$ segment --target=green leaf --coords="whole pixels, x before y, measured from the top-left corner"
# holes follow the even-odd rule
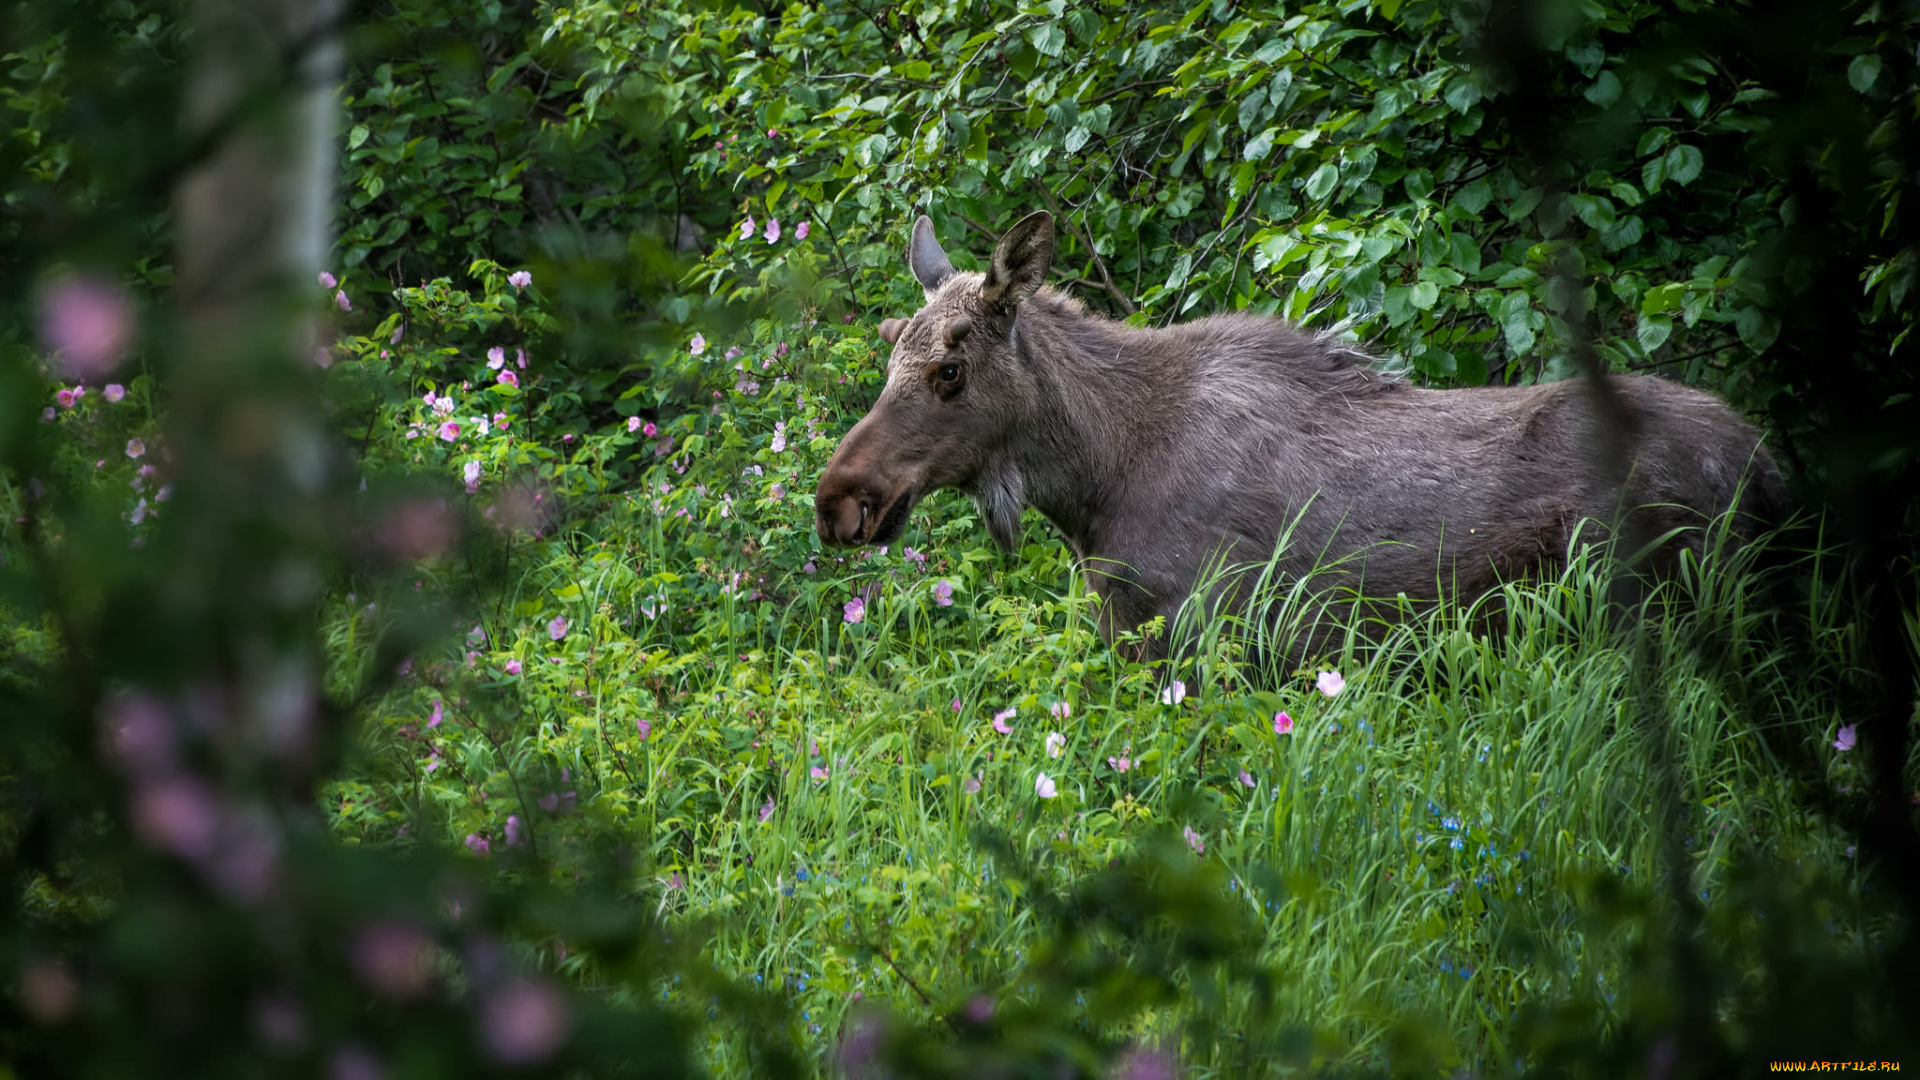
[[[1882,61],[1877,54],[1868,53],[1857,56],[1849,64],[1847,76],[1849,84],[1859,93],[1865,94],[1876,82],[1882,66]]]
[[[1058,58],[1061,54],[1066,43],[1066,33],[1057,22],[1029,28],[1025,36],[1038,52],[1046,56]]]
[[[1748,307],[1739,311],[1734,322],[1741,341],[1756,353],[1764,352],[1776,339],[1780,330],[1780,321],[1777,316],[1759,307]]]
[[[1663,185],[1667,177],[1667,159],[1663,156],[1652,158],[1644,164],[1642,170],[1642,187],[1650,194],[1657,192]]]
[[[1610,251],[1617,251],[1637,243],[1644,235],[1644,225],[1642,219],[1636,215],[1628,215],[1602,230],[1600,239],[1603,247]]]
[[[1638,142],[1635,153],[1635,157],[1644,157],[1657,151],[1665,145],[1670,135],[1670,131],[1663,127],[1656,127],[1648,130],[1642,134]]]
[[[1085,126],[1075,126],[1067,134],[1063,142],[1064,149],[1069,153],[1077,153],[1090,141],[1091,133]]]
[[[1670,149],[1664,157],[1667,178],[1683,186],[1688,185],[1700,176],[1704,167],[1704,154],[1699,148],[1689,145],[1679,145]]]
[[[363,125],[354,125],[350,131],[347,146],[349,150],[356,149],[366,141],[370,133],[368,128]]]
[[[1269,127],[1248,141],[1242,156],[1246,162],[1256,162],[1264,160],[1272,149],[1277,128]]]
[[[1483,211],[1491,200],[1492,192],[1491,185],[1482,177],[1462,187],[1452,196],[1451,204],[1477,216]]]
[[[1404,286],[1394,286],[1385,291],[1383,308],[1390,325],[1396,327],[1406,324],[1416,315],[1411,288]]]
[[[1482,93],[1478,87],[1465,77],[1458,77],[1450,83],[1444,93],[1444,100],[1456,112],[1465,113],[1475,106],[1482,98]]]
[[[1622,91],[1621,82],[1612,70],[1603,70],[1595,80],[1584,92],[1585,98],[1594,104],[1603,107],[1611,106],[1620,98]]]
[[[1320,166],[1311,176],[1306,185],[1306,193],[1309,198],[1322,201],[1337,185],[1339,180],[1339,171],[1333,164],[1329,163]]]
[[[1673,329],[1673,322],[1670,316],[1663,314],[1649,314],[1643,313],[1637,322],[1636,329],[1636,338],[1644,351],[1651,354],[1669,339]]]
[[[1439,286],[1433,281],[1420,281],[1411,287],[1411,302],[1414,307],[1424,311],[1432,309],[1438,301],[1439,293]]]
[[[1575,214],[1591,228],[1604,229],[1614,223],[1616,215],[1612,202],[1606,198],[1589,194],[1577,194],[1570,197],[1569,201]]]

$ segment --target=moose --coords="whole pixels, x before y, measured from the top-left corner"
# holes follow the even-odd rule
[[[1196,589],[1214,608],[1246,606],[1248,594],[1208,568],[1263,563],[1281,580],[1321,578],[1352,597],[1404,598],[1396,610],[1482,596],[1504,581],[1552,569],[1579,544],[1614,531],[1649,542],[1653,572],[1704,545],[1704,523],[1722,513],[1740,541],[1773,524],[1783,506],[1783,481],[1757,432],[1714,396],[1650,376],[1612,376],[1524,386],[1429,390],[1377,370],[1361,350],[1273,318],[1224,313],[1161,329],[1135,328],[1097,314],[1043,284],[1055,254],[1054,218],[1043,210],[1021,219],[999,239],[984,273],[957,272],[924,215],[913,226],[906,259],[927,300],[911,318],[883,320],[879,335],[893,347],[884,387],[874,407],[844,436],[820,479],[815,499],[817,535],[833,546],[884,544],[899,536],[919,498],[941,487],[969,493],[995,542],[1014,551],[1024,507],[1036,506],[1066,539],[1100,604],[1099,627],[1108,642],[1158,615],[1173,620]],[[1136,655],[1165,657],[1165,641],[1147,639]]]

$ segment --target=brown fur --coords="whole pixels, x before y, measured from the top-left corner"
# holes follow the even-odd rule
[[[1374,372],[1363,353],[1277,320],[1231,313],[1159,330],[1128,328],[1040,286],[1052,256],[1052,218],[1042,212],[1020,221],[1000,242],[985,275],[954,272],[924,216],[916,224],[908,262],[927,291],[928,304],[909,320],[888,320],[881,331],[895,346],[881,398],[836,449],[816,491],[817,532],[834,544],[885,543],[900,531],[915,500],[949,486],[972,494],[994,539],[1012,550],[1024,506],[1037,507],[1062,532],[1103,602],[1104,635],[1177,611],[1209,562],[1255,563],[1271,558],[1284,529],[1292,530],[1277,567],[1292,578],[1349,555],[1331,582],[1376,597],[1467,598],[1564,558],[1582,521],[1619,522],[1630,536],[1657,538],[1677,529],[1654,560],[1670,562],[1681,545],[1700,546],[1704,518],[1727,510],[1744,482],[1743,536],[1770,524],[1781,504],[1781,478],[1756,433],[1717,398],[1652,377],[1611,377],[1614,395],[1637,433],[1621,470],[1600,467],[1614,447],[1586,379],[1523,387],[1428,390]]]

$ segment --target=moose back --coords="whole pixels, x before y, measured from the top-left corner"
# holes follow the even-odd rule
[[[1280,576],[1297,580],[1337,564],[1341,592],[1354,596],[1467,599],[1565,558],[1580,529],[1664,540],[1653,569],[1702,544],[1703,524],[1744,498],[1734,528],[1746,538],[1772,522],[1781,504],[1781,477],[1755,431],[1716,397],[1652,377],[1611,376],[1605,402],[1586,379],[1523,387],[1426,390],[1374,371],[1364,353],[1275,319],[1228,313],[1158,330],[1134,328],[1094,314],[1042,284],[1055,252],[1053,218],[1043,211],[1023,218],[1001,238],[984,273],[956,272],[923,215],[914,226],[906,254],[927,304],[910,318],[885,320],[879,332],[893,347],[883,393],[837,447],[816,490],[817,534],[835,546],[887,543],[901,532],[916,501],[940,487],[968,492],[997,543],[1013,550],[1023,507],[1035,506],[1061,531],[1102,603],[1100,627],[1107,640],[1158,615],[1173,619],[1210,565],[1273,563]]]

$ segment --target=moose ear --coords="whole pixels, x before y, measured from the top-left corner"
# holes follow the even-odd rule
[[[881,338],[890,345],[896,345],[909,320],[894,318],[889,318],[882,321],[878,331]]]
[[[907,254],[910,268],[927,293],[933,294],[955,271],[948,257],[936,239],[932,222],[923,214],[916,221],[913,227]]]
[[[1046,211],[1037,211],[1022,219],[1003,235],[994,251],[982,285],[981,298],[990,305],[1010,311],[1035,293],[1043,283],[1055,254],[1055,231],[1052,215]]]

